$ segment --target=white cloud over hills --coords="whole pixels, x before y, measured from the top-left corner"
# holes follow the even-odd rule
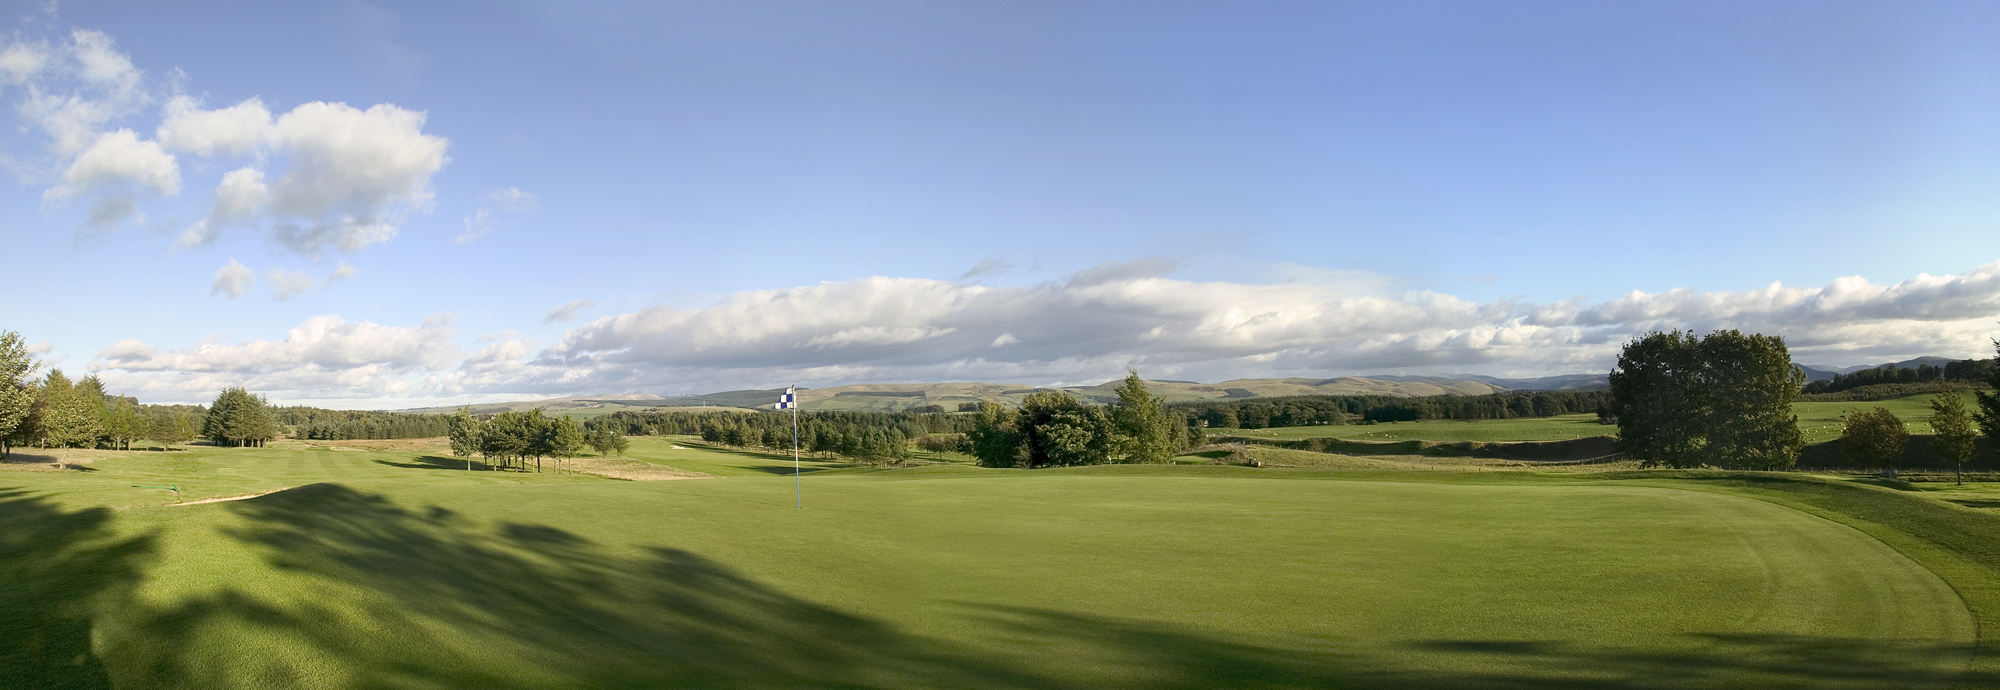
[[[1061,281],[1023,287],[989,287],[949,281],[883,277],[738,293],[709,308],[683,309],[662,305],[584,322],[544,349],[519,336],[483,339],[477,352],[461,347],[448,319],[401,328],[320,315],[290,331],[285,339],[169,350],[130,340],[106,348],[90,363],[115,388],[158,400],[205,400],[226,385],[245,385],[280,399],[455,397],[494,394],[571,394],[614,389],[676,393],[793,383],[818,386],[864,381],[980,380],[1040,383],[1101,381],[1132,365],[1151,377],[1208,380],[1242,377],[1319,376],[1388,371],[1473,372],[1530,375],[1608,370],[1623,342],[1657,328],[1738,329],[1786,336],[1798,362],[1855,361],[1922,355],[1979,356],[2000,317],[2000,261],[1957,276],[1922,276],[1887,286],[1850,276],[1816,288],[1771,287],[1743,292],[1636,292],[1603,302],[1474,302],[1422,290],[1393,297],[1346,297],[1318,285],[1182,281],[1160,275],[1170,267],[1138,262],[1098,266]]]

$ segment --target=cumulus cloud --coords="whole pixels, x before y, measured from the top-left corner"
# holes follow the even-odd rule
[[[574,321],[578,316],[580,311],[596,307],[594,300],[586,299],[578,299],[564,305],[551,309],[544,318],[544,323],[552,323]]]
[[[240,156],[254,152],[264,144],[272,125],[272,114],[259,98],[254,97],[229,107],[213,110],[203,110],[199,100],[183,95],[170,99],[164,107],[162,122],[156,132],[156,139],[167,148],[207,156]]]
[[[226,387],[239,386],[292,398],[357,398],[405,395],[426,386],[411,376],[447,369],[462,359],[450,318],[434,318],[414,327],[385,326],[366,321],[352,322],[333,314],[310,318],[278,340],[255,340],[239,344],[207,343],[184,350],[162,350],[136,340],[123,340],[98,352],[89,366],[116,389],[132,391],[143,399],[170,400],[205,400]]]
[[[92,225],[110,225],[136,213],[136,193],[145,190],[168,196],[179,193],[181,180],[177,161],[156,142],[140,140],[130,129],[120,129],[101,135],[84,151],[73,160],[61,177],[61,183],[45,192],[44,201],[60,201],[79,196],[96,196],[90,218]]]
[[[1651,330],[1678,328],[1706,331],[1728,328],[1786,336],[1797,361],[1812,363],[1884,361],[1918,355],[1983,356],[2000,314],[2000,261],[1960,275],[1921,276],[1888,286],[1848,277],[1821,287],[1770,287],[1740,292],[1637,292],[1602,301],[1476,303],[1436,292],[1416,291],[1388,297],[1345,295],[1331,287],[1306,283],[1255,284],[1177,280],[1141,271],[1004,288],[922,279],[881,277],[739,293],[707,308],[681,309],[665,305],[589,320],[543,350],[512,332],[481,338],[479,351],[461,357],[441,343],[419,367],[383,356],[321,360],[304,390],[315,396],[333,395],[329,380],[367,381],[342,397],[493,394],[569,394],[608,390],[702,391],[800,382],[817,386],[880,380],[978,380],[1037,383],[1094,382],[1117,377],[1130,365],[1152,376],[1214,381],[1240,377],[1309,376],[1420,371],[1528,375],[1608,371],[1622,343]],[[138,376],[195,376],[228,360],[265,351],[201,346],[212,358],[165,358],[149,346],[122,344],[99,354],[96,365]]]
[[[222,295],[232,298],[240,297],[254,285],[255,276],[253,271],[233,258],[214,274],[210,296]]]

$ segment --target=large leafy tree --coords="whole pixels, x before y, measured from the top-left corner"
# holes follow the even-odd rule
[[[41,421],[41,431],[46,442],[58,448],[88,444],[94,441],[101,432],[96,411],[60,370],[51,370],[44,381]]]
[[[1108,462],[1112,447],[1113,433],[1111,420],[1103,408],[1086,405],[1065,390],[1044,390],[1028,394],[1023,400],[1020,417],[1020,427],[1027,454],[1027,467],[1101,464]]]
[[[33,408],[38,392],[27,376],[39,364],[27,351],[22,337],[15,331],[0,332],[0,457],[8,457],[12,441]]]
[[[147,415],[149,426],[146,437],[159,442],[170,451],[173,445],[187,443],[198,437],[199,429],[190,412],[178,408],[156,406],[149,409]]]
[[[1164,409],[1161,399],[1151,394],[1136,370],[1128,370],[1128,376],[1116,390],[1119,401],[1112,409],[1111,414],[1121,451],[1126,461],[1136,463],[1164,463],[1169,461],[1179,449],[1181,438]]]
[[[1886,408],[1878,407],[1872,410],[1851,412],[1845,417],[1840,445],[1840,455],[1845,464],[1859,468],[1884,468],[1892,471],[1903,457],[1909,437],[1903,421]]]
[[[1955,480],[1962,482],[1962,468],[1973,457],[1978,433],[1959,395],[1946,386],[1929,405],[1933,412],[1931,424],[1935,435],[1930,439],[1929,448],[1932,455],[1952,465],[1955,470]]]
[[[980,402],[975,413],[974,428],[967,433],[971,453],[982,467],[1017,467],[1023,463],[1021,438],[1018,413],[992,401]]]
[[[1805,374],[1792,365],[1783,338],[1723,330],[1702,338],[1688,332],[1651,333],[1627,344],[1610,376],[1613,402],[1610,409],[1619,422],[1618,449],[1645,465],[1681,468],[1715,465],[1756,469],[1785,469],[1793,466],[1805,442],[1790,408]]]
[[[467,470],[471,470],[471,456],[481,453],[484,447],[484,436],[486,432],[486,422],[471,415],[468,407],[462,407],[449,418],[449,429],[448,436],[452,454],[467,459]]]

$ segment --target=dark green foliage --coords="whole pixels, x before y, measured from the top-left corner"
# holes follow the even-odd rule
[[[976,425],[966,434],[972,454],[982,467],[1016,467],[1023,463],[1021,440],[1018,423],[1018,413],[991,401],[979,403],[976,415]]]
[[[451,415],[408,414],[376,411],[332,410],[302,406],[275,407],[273,412],[279,423],[293,427],[297,438],[319,440],[374,440],[442,437],[451,433]]]
[[[1832,393],[1802,393],[1798,398],[1798,402],[1870,402],[1890,400],[1935,392],[1938,388],[1938,384],[1896,383],[1886,383],[1860,387]],[[1970,389],[1979,390],[1987,387],[1984,382],[1961,382],[1951,384],[1962,390]]]
[[[1711,465],[1747,469],[1787,469],[1793,466],[1805,442],[1791,410],[1804,374],[1792,366],[1782,337],[1744,334],[1724,329],[1701,339],[1690,332],[1653,333],[1628,343],[1610,376],[1612,403],[1608,412],[1619,421],[1618,450],[1648,466],[1683,468]]]
[[[275,417],[262,396],[250,394],[243,388],[237,387],[224,390],[209,407],[201,429],[201,436],[218,445],[249,446],[261,446],[278,436],[278,426]]]
[[[1970,359],[1950,362],[1941,367],[1926,364],[1913,368],[1903,368],[1891,365],[1875,369],[1866,369],[1836,376],[1832,379],[1812,382],[1805,385],[1803,392],[1807,394],[1825,394],[1841,392],[1863,387],[1890,384],[1920,384],[1932,389],[1939,382],[1974,382],[1991,380],[1996,374],[1995,360],[1975,360]]]
[[[1342,424],[1366,421],[1385,422],[1448,419],[1467,420],[1534,418],[1595,412],[1609,401],[1609,391],[1519,391],[1477,396],[1448,395],[1417,397],[1369,396],[1301,396],[1169,403],[1165,408],[1186,415],[1190,423],[1211,428],[1268,428]]]
[[[588,444],[601,455],[607,456],[615,453],[620,456],[629,448],[629,441],[613,425],[601,424],[591,427],[585,434]]]
[[[10,451],[11,442],[27,420],[36,400],[37,392],[27,375],[37,366],[36,360],[28,354],[23,338],[15,331],[0,332],[0,458],[6,457]]]
[[[887,463],[907,457],[910,440],[933,434],[967,433],[974,428],[974,416],[909,410],[895,413],[849,411],[803,411],[798,414],[798,445],[803,452],[827,454]],[[621,411],[585,423],[589,429],[610,428],[623,435],[699,435],[706,442],[743,447],[758,447],[789,452],[793,447],[793,417],[790,413],[764,412],[759,413],[667,410]],[[870,430],[880,432],[871,438]]]
[[[1878,407],[1873,410],[1851,412],[1844,421],[1840,447],[1842,462],[1852,467],[1863,468],[1893,468],[1902,457],[1909,438],[1903,422],[1886,408]]]
[[[1109,461],[1113,443],[1112,420],[1103,408],[1085,404],[1066,391],[1042,390],[1030,394],[1024,398],[1018,421],[1027,467],[1062,466],[1102,464]]]
[[[1994,392],[1981,392],[1977,394],[1978,409],[1975,416],[1989,443],[1989,447],[1996,453],[2000,453],[2000,368],[1994,368],[1986,379],[1987,386],[1994,388]],[[2000,353],[2000,338],[1994,341],[1996,353]]]
[[[41,387],[42,397],[39,417],[41,438],[44,443],[60,448],[76,445],[91,446],[101,432],[98,412],[81,391],[77,390],[60,370],[50,370]]]

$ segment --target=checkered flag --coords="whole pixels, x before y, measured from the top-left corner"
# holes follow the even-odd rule
[[[775,405],[775,409],[795,409],[797,406],[795,387],[788,387],[787,391],[781,396],[781,400]]]

